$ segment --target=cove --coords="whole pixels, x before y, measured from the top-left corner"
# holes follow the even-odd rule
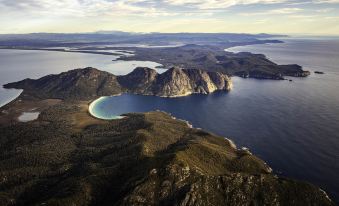
[[[101,97],[97,99],[90,103],[88,111],[93,117],[105,120],[123,119],[123,116],[116,115],[112,112],[105,112],[105,110],[102,105],[106,103],[105,102],[115,96],[110,96],[112,97]]]

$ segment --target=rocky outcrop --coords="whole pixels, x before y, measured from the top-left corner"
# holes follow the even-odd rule
[[[195,93],[206,94],[219,90],[230,91],[232,84],[230,78],[226,75],[215,72],[209,72],[198,70],[189,70],[177,68],[173,68],[159,75],[154,69],[140,67],[128,74],[123,76],[116,76],[110,73],[91,68],[79,69],[73,70],[56,75],[49,75],[36,80],[27,79],[17,82],[4,85],[5,88],[9,88],[24,89],[24,95],[33,96],[39,98],[47,98],[70,99],[76,100],[91,99],[100,96],[107,96],[119,94],[124,92],[136,94],[149,95],[154,95],[164,97],[172,97],[183,96]]]
[[[119,84],[123,87],[128,91],[133,93],[144,94],[149,94],[148,91],[152,86],[158,75],[158,73],[154,70],[149,68],[143,67],[138,67],[128,74],[123,76],[119,76],[118,79]]]
[[[118,79],[119,83],[130,92],[140,94],[153,95],[165,97],[171,97],[184,96],[195,93],[206,94],[212,93],[217,90],[221,90],[228,91],[231,89],[232,85],[231,81],[229,77],[220,73],[214,72],[208,72],[200,70],[188,70],[174,67],[161,74],[157,74],[154,70],[147,68],[137,68],[131,73],[125,76],[119,76]]]
[[[310,75],[311,73],[308,71],[304,71],[300,65],[293,64],[291,65],[279,65],[279,69],[280,69],[282,75],[286,76],[299,77],[306,77]]]

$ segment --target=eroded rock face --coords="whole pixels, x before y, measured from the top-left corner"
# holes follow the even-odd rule
[[[152,85],[156,78],[157,78],[158,74],[155,70],[145,67],[138,67],[130,73],[126,75],[118,77],[118,80],[121,86],[125,88],[130,92],[135,93],[139,93],[143,94],[147,92],[147,91]]]
[[[107,96],[119,94],[125,92],[136,94],[149,95],[153,95],[165,97],[170,97],[183,96],[195,93],[207,94],[219,90],[229,91],[232,85],[231,80],[228,76],[215,72],[208,72],[200,70],[189,70],[177,68],[173,68],[159,75],[154,69],[139,67],[129,74],[122,76],[116,76],[110,73],[91,68],[79,69],[73,70],[56,75],[49,75],[36,80],[28,79],[13,83],[7,84],[3,87],[8,88],[24,89],[24,93],[34,97],[43,98],[75,99],[77,100],[88,99],[92,99],[98,96]]]
[[[157,74],[154,70],[147,68],[138,68],[131,73],[125,76],[118,77],[119,82],[123,87],[127,88],[129,92],[140,94],[153,95],[165,97],[169,97],[184,96],[195,93],[208,94],[218,90],[230,91],[232,84],[230,78],[226,75],[220,73],[214,72],[208,72],[200,70],[186,69],[181,69],[176,66],[161,74]]]

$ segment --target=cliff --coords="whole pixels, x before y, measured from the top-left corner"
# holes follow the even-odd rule
[[[123,76],[116,76],[110,73],[91,68],[77,69],[55,75],[49,75],[36,80],[27,79],[17,82],[4,85],[5,88],[25,89],[23,95],[43,98],[73,99],[74,100],[92,99],[99,96],[107,96],[119,94],[123,92],[146,95],[153,95],[167,97],[183,96],[195,93],[207,94],[219,90],[227,91],[231,89],[232,83],[228,76],[215,72],[209,72],[198,70],[189,70],[177,68],[173,68],[159,75],[155,70],[148,68],[137,68],[132,72]]]
[[[230,78],[227,76],[220,73],[214,72],[208,72],[200,70],[193,70],[182,69],[174,67],[161,74],[157,74],[155,71],[148,68],[138,68],[134,71],[126,76],[122,76],[118,77],[119,83],[130,92],[138,94],[154,95],[158,96],[167,97],[183,96],[188,95],[194,93],[206,94],[211,93],[217,90],[223,90],[228,91],[231,89],[232,85]]]

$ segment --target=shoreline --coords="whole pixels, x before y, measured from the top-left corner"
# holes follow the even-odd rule
[[[117,61],[118,60],[123,56],[125,56],[124,54],[118,53],[107,52],[101,51],[99,52],[94,50],[92,51],[88,50],[88,51],[75,50],[61,49],[41,48],[37,48],[31,47],[31,48],[23,46],[23,47],[18,46],[17,48],[14,46],[0,46],[0,49],[19,50],[26,50],[45,51],[65,52],[72,53],[85,53],[89,54],[108,55],[116,56],[118,57]],[[225,51],[231,48],[242,46],[255,45],[268,44],[285,43],[282,41],[278,40],[276,40],[281,42],[255,42],[257,43],[250,42],[246,43],[248,44],[243,44],[228,46],[225,47],[224,51]],[[134,49],[142,48],[144,47],[139,47],[135,46],[131,47],[126,47],[120,46],[118,47],[113,47],[117,50],[131,49],[136,48]],[[184,44],[180,46],[184,46],[188,44]],[[132,54],[131,51],[126,52]],[[158,47],[161,48],[161,46]],[[110,49],[106,50],[109,51],[109,50]],[[73,47],[76,48],[78,47]]]
[[[124,55],[116,53],[107,52],[85,51],[68,50],[64,49],[53,49],[35,48],[12,48],[0,47],[1,50],[16,50],[33,51],[48,51],[72,53],[77,53],[94,54],[101,55],[114,56],[118,58],[119,58]]]
[[[88,113],[93,117],[102,120],[111,120],[122,119],[126,117],[124,116],[119,116],[121,115],[113,116],[116,118],[109,118],[101,117],[98,115],[96,115],[94,109],[97,103],[98,103],[104,99],[112,97],[118,97],[124,94],[132,95],[145,96],[150,96],[155,97],[168,99],[175,98],[180,98],[189,96],[194,95],[209,95],[213,93],[224,91],[226,90],[216,90],[214,91],[206,94],[195,92],[189,92],[182,95],[166,96],[160,96],[148,94],[143,94],[131,93],[127,92],[118,94],[117,95],[105,96],[98,97],[97,99],[93,100],[88,103]],[[225,91],[229,92],[232,90],[227,90]],[[233,88],[233,84],[232,83],[231,88]]]
[[[126,118],[123,116],[115,116],[111,118],[102,117],[102,116],[95,114],[94,107],[95,109],[96,104],[100,102],[105,99],[105,98],[110,97],[120,96],[122,94],[117,94],[119,95],[106,96],[102,96],[90,102],[88,106],[88,112],[90,115],[91,116],[98,119],[103,120],[116,120]]]

